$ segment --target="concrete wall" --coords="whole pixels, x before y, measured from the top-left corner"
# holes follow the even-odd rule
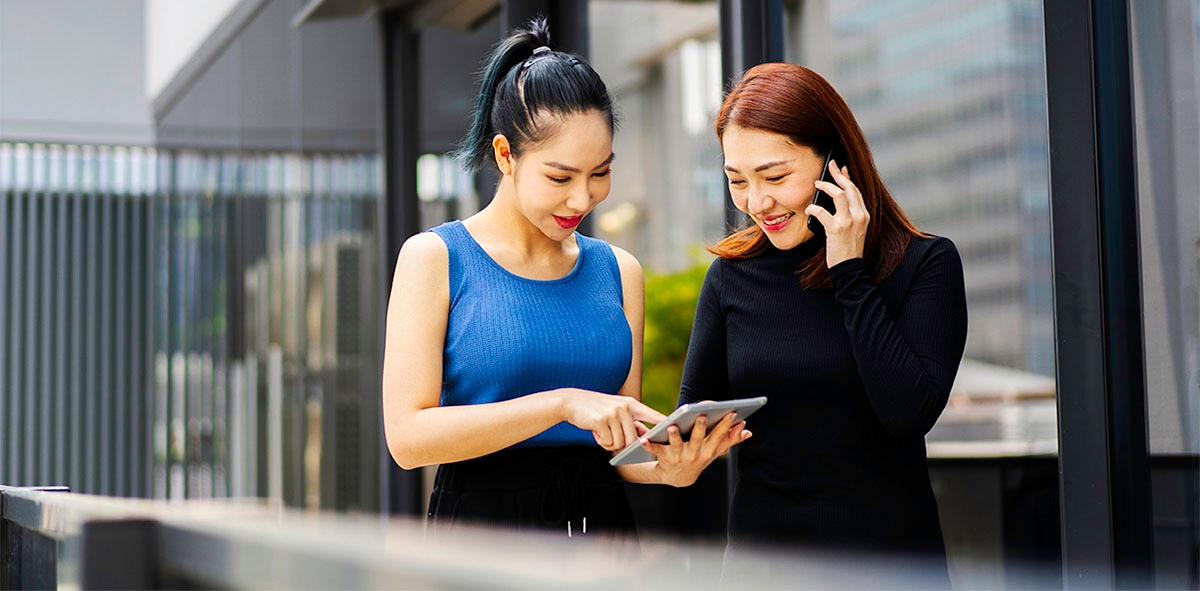
[[[152,100],[161,92],[218,25],[238,4],[241,0],[145,0],[145,39],[146,53],[145,86],[147,99]]]
[[[0,3],[0,141],[25,141],[145,145],[153,142],[153,120],[145,94],[144,3],[130,0],[5,0]]]
[[[380,47],[376,22],[368,17],[310,22],[295,30],[290,27],[291,18],[304,6],[303,0],[272,0],[266,3],[228,44],[218,52],[208,67],[194,72],[193,78],[183,81],[175,101],[160,105],[155,117],[160,146],[225,149],[329,151],[375,151],[379,115]]]

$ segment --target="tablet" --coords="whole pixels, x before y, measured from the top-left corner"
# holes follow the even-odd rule
[[[767,401],[766,397],[753,398],[724,401],[707,401],[683,405],[679,407],[664,420],[653,427],[644,437],[655,443],[668,443],[669,439],[667,430],[670,425],[677,425],[681,436],[686,440],[691,431],[696,420],[701,416],[705,416],[710,426],[716,424],[728,413],[732,412],[736,414],[739,420],[743,420],[763,406]],[[609,464],[616,466],[653,461],[655,456],[643,448],[640,438],[611,459]]]

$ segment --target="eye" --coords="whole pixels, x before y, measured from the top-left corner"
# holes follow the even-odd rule
[[[605,170],[601,172],[593,173],[592,178],[602,178],[606,177],[610,175],[612,170],[611,168]]]
[[[746,180],[741,180],[729,179],[728,184],[733,187],[740,187],[746,184]]]
[[[788,175],[784,174],[786,175],[781,175],[773,177],[767,178],[766,180],[773,183],[778,182],[785,178]]]
[[[571,179],[568,177],[562,177],[546,176],[550,181],[556,184],[563,185],[567,184]]]

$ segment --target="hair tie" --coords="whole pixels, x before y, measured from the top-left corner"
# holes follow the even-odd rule
[[[530,57],[523,62],[520,69],[521,74],[523,75],[525,70],[537,62],[547,58],[552,57],[551,49],[547,46],[543,45],[535,49]]]

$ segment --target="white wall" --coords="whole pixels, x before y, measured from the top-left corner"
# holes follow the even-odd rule
[[[224,19],[236,6],[240,0],[145,0],[145,97],[151,102],[167,85],[179,70]]]

